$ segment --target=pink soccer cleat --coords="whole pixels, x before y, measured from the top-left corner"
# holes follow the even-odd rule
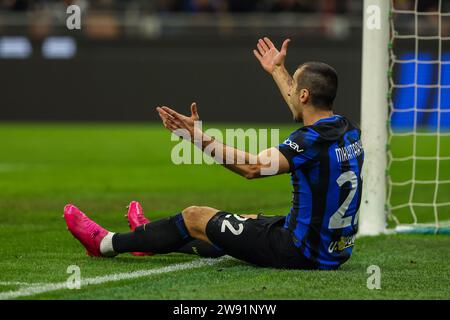
[[[133,231],[139,226],[146,224],[150,222],[150,220],[145,217],[144,214],[142,207],[139,202],[135,201],[133,201],[129,204],[128,208],[128,212],[126,216],[131,231]],[[135,256],[149,256],[153,255],[153,253],[147,252],[132,252],[131,254]]]
[[[76,239],[80,241],[81,243],[86,249],[88,255],[98,257],[103,256],[100,251],[100,244],[102,240],[109,232],[96,223],[90,219],[82,212],[78,208],[70,204],[65,206],[64,211],[64,218],[66,222],[68,229]]]

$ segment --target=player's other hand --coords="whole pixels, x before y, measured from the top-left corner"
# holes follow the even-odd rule
[[[191,116],[187,116],[180,114],[172,109],[166,106],[157,107],[156,109],[159,115],[162,120],[164,126],[171,131],[184,137],[184,138],[188,138],[183,132],[188,132],[190,136],[189,138],[195,136],[194,135],[195,121],[199,121],[199,116],[197,110],[197,106],[194,101],[191,105]]]
[[[269,38],[265,37],[259,40],[257,44],[257,49],[253,50],[254,55],[258,59],[265,71],[269,72],[271,74],[273,73],[276,67],[280,67],[284,65],[284,62],[287,54],[287,50],[290,39],[285,39],[280,50],[277,49]]]

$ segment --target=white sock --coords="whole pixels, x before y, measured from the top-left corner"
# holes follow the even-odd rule
[[[100,244],[100,252],[103,256],[112,257],[117,255],[117,253],[113,250],[112,239],[112,238],[114,234],[115,233],[109,232],[102,240]]]

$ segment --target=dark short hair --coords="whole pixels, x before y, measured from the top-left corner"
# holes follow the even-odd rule
[[[322,62],[306,62],[298,67],[303,69],[297,80],[297,91],[304,89],[310,90],[311,104],[316,107],[321,108],[329,109],[331,110],[337,93],[338,83],[338,77],[335,69],[327,64]]]

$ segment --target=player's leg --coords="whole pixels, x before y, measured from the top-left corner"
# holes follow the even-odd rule
[[[150,252],[160,254],[175,252],[195,239],[211,243],[206,236],[205,232],[207,223],[219,210],[208,207],[192,206],[185,209],[180,213],[170,217],[152,222],[138,227],[132,232],[114,234],[111,239],[111,246],[104,246],[112,249],[115,253],[136,252]]]
[[[206,258],[217,258],[225,255],[225,253],[220,249],[207,242],[200,240],[195,239],[178,249],[176,252],[186,254],[190,254],[195,255]]]
[[[177,252],[195,239],[203,241],[212,245],[212,243],[206,235],[206,227],[210,219],[220,211],[214,208],[202,206],[190,206],[178,214],[168,218],[155,221],[138,227],[132,232],[115,234],[112,238],[112,248],[116,253],[135,252],[150,252],[160,254],[173,252]],[[255,215],[249,215],[249,219],[258,217]]]
[[[203,257],[212,258],[216,258],[225,255],[224,251],[213,245],[205,241],[199,240],[193,240],[176,251],[180,253],[190,254],[194,254]],[[256,219],[261,216],[255,215],[241,215],[244,217],[251,219]]]
[[[177,252],[187,254],[191,254],[209,258],[215,258],[220,257],[224,255],[223,251],[206,242],[196,239],[178,249]],[[144,210],[140,203],[137,201],[132,201],[128,206],[128,211],[125,216],[131,231],[133,231],[138,227],[151,222],[145,215]],[[149,256],[154,254],[150,252],[132,252],[130,253],[136,256]]]
[[[145,224],[136,228],[133,232],[123,233],[112,233],[105,229],[88,217],[76,207],[72,205],[67,205],[64,209],[64,216],[68,229],[76,239],[78,239],[86,249],[88,254],[92,256],[113,256],[120,253],[131,252],[142,252],[165,253],[174,252],[194,239],[189,233],[184,221],[183,212],[177,214],[167,218]]]
[[[224,212],[218,212],[207,224],[205,233],[210,240],[218,247],[225,251],[227,254],[244,261],[261,266],[266,266],[265,260],[270,258],[270,251],[269,247],[264,239],[266,237],[265,232],[265,226],[272,219],[255,215],[241,215]]]
[[[112,248],[116,253],[135,252],[150,252],[160,254],[175,252],[179,249],[195,239],[204,240],[203,238],[198,238],[200,233],[196,231],[201,227],[204,219],[208,219],[208,215],[212,215],[219,210],[211,208],[201,207],[205,208],[193,227],[191,220],[187,220],[186,215],[189,219],[189,214],[194,207],[190,207],[185,209],[181,212],[170,217],[154,221],[135,228],[134,232],[122,233],[116,233],[112,238]]]
[[[220,210],[208,207],[191,206],[176,215],[137,227],[133,232],[123,233],[113,233],[103,228],[85,215],[73,205],[69,205],[65,207],[64,217],[69,230],[85,247],[90,255],[97,256],[113,256],[116,254],[128,252],[142,252],[165,253],[175,252],[179,249],[195,239],[211,243],[206,235],[206,227],[210,219],[217,214]]]

